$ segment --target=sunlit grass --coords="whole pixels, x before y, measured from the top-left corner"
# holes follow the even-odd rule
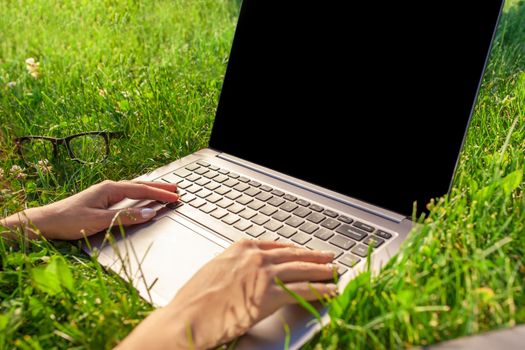
[[[0,185],[0,206],[3,215],[60,199],[101,180],[131,178],[207,145],[240,3],[234,0],[162,1],[20,1],[0,0]],[[400,252],[376,278],[362,273],[332,305],[333,322],[310,345],[326,348],[393,348],[425,344],[495,328],[511,326],[525,321],[525,263],[525,206],[523,173],[525,154],[525,7],[522,2],[510,1],[501,23],[451,195],[436,201],[429,217],[424,219]],[[22,242],[13,246],[0,239],[0,348],[108,348],[119,342],[152,308],[114,274],[106,273],[73,243]],[[125,138],[113,142],[111,158],[104,164],[83,166],[68,160],[64,153],[52,161],[50,171],[25,166],[17,156],[12,139],[18,135],[39,134],[60,137],[87,130],[125,131]],[[41,280],[54,281],[47,287]]]

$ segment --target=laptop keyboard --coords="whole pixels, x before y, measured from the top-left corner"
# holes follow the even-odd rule
[[[175,210],[194,218],[202,214],[215,219],[206,226],[234,241],[244,238],[287,241],[314,250],[333,251],[340,276],[368,256],[369,245],[377,249],[394,236],[390,233],[379,229],[329,209],[300,198],[249,178],[202,161],[198,161],[163,176],[157,180],[177,184],[180,201],[173,206]],[[224,225],[232,227],[236,230],[225,229]]]

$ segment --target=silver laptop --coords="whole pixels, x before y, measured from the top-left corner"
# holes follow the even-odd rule
[[[373,246],[372,265],[375,271],[396,253],[414,225],[413,219],[423,215],[430,200],[449,191],[501,10],[503,0],[422,2],[313,2],[243,0],[241,10],[208,148],[186,156],[139,178],[178,184],[181,202],[175,206],[126,200],[114,208],[148,205],[158,209],[157,217],[147,224],[127,229],[125,239],[116,233],[113,244],[104,241],[104,234],[91,238],[91,245],[99,250],[98,261],[133,283],[143,297],[157,306],[166,305],[199,268],[234,242],[243,239],[279,240],[296,244],[307,249],[331,250],[336,253],[340,291],[365,266],[369,246]],[[285,335],[283,322],[290,328],[290,348],[295,349],[305,343],[322,326],[299,306],[289,306],[258,324],[237,342],[240,349],[283,349]]]

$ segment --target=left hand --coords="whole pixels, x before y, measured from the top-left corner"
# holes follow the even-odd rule
[[[176,202],[180,198],[175,192],[177,188],[176,184],[162,183],[158,182],[104,181],[68,198],[45,206],[28,209],[21,213],[14,214],[5,219],[6,226],[25,225],[28,220],[39,229],[42,235],[49,239],[73,240],[94,234],[108,228],[113,220],[116,225],[120,222],[124,225],[138,224],[151,220],[156,214],[155,210],[148,208],[132,208],[121,210],[112,210],[108,208],[126,198],[144,200],[156,200],[166,202]],[[114,220],[118,214],[120,220]]]

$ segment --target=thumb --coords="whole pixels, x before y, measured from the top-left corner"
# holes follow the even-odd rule
[[[112,219],[111,226],[118,226],[119,224],[126,225],[132,225],[146,222],[152,219],[156,214],[155,210],[151,208],[130,208],[122,210],[108,210],[108,214],[112,215]]]

